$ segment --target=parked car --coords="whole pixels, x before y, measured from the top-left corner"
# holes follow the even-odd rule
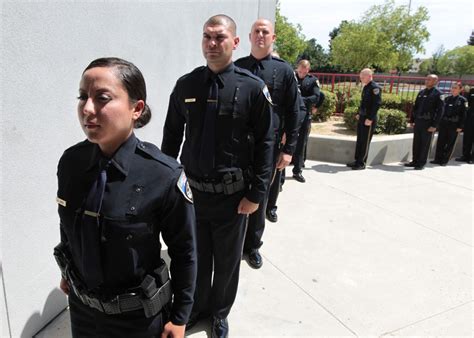
[[[441,93],[446,94],[450,94],[452,85],[456,82],[452,80],[440,80],[437,85],[437,87],[440,91]]]

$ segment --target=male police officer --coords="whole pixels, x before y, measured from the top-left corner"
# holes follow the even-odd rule
[[[364,86],[362,93],[362,98],[358,114],[356,115],[356,119],[358,119],[356,147],[355,152],[355,161],[346,165],[354,170],[361,170],[365,169],[370,144],[377,122],[377,113],[381,103],[381,88],[373,80],[373,73],[371,69],[365,68],[360,73],[360,78],[361,82]]]
[[[427,161],[433,133],[435,132],[439,124],[443,111],[443,102],[441,92],[435,87],[438,81],[437,75],[431,74],[426,77],[425,82],[426,88],[419,92],[415,101],[413,112],[410,122],[414,123],[413,154],[412,161],[404,164],[407,167],[414,167],[415,170],[422,170]]]
[[[464,121],[463,132],[463,139],[462,156],[457,158],[456,157],[456,161],[465,162],[471,164],[474,159],[474,149],[473,145],[474,139],[474,87],[465,92],[465,96],[468,102],[468,108],[466,112],[466,116]]]
[[[273,24],[267,19],[258,19],[252,26],[249,36],[251,44],[251,55],[237,60],[236,65],[249,70],[262,79],[270,90],[273,104],[273,111],[274,131],[276,138],[274,153],[274,173],[267,202],[260,204],[259,210],[249,217],[249,221],[244,248],[244,252],[248,254],[250,265],[255,268],[260,268],[263,262],[259,250],[262,244],[261,240],[265,224],[265,213],[271,222],[277,222],[276,203],[280,187],[281,170],[285,168],[291,161],[297,141],[299,107],[298,102],[298,90],[296,80],[292,68],[283,60],[271,55],[273,43],[276,37],[274,33]],[[286,143],[281,147],[281,138],[284,132],[286,136]]]
[[[306,111],[300,128],[295,152],[293,158],[294,167],[293,168],[293,176],[296,181],[304,183],[305,179],[302,174],[302,169],[304,165],[305,157],[305,150],[311,129],[311,117],[312,107],[318,104],[320,95],[320,86],[317,77],[309,74],[310,68],[310,62],[304,59],[299,61],[296,72],[298,84]]]
[[[227,317],[236,296],[243,243],[248,215],[256,211],[266,195],[271,174],[274,137],[269,93],[264,83],[247,71],[234,66],[231,55],[239,43],[234,20],[223,14],[210,17],[203,26],[202,50],[208,66],[199,67],[179,79],[171,95],[163,136],[162,152],[177,158],[182,141],[184,129],[186,135],[180,159],[185,168],[189,183],[193,191],[197,221],[198,272],[193,311],[188,322],[188,328],[202,318],[213,317],[212,337],[226,337],[228,333]]]

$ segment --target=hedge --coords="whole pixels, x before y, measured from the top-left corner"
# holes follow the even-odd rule
[[[400,134],[405,132],[406,128],[406,113],[403,111],[395,109],[389,109],[381,108],[378,112],[378,118],[377,125],[375,129],[375,134]],[[345,108],[343,119],[344,117],[344,122],[347,128],[355,131],[357,128],[357,121],[355,116],[358,112],[358,107],[349,107]]]
[[[312,120],[316,122],[324,122],[328,120],[331,115],[335,112],[336,106],[336,94],[333,93],[329,91],[324,90],[320,90],[324,93],[325,97],[324,101],[321,107],[319,107],[317,113],[312,115]]]

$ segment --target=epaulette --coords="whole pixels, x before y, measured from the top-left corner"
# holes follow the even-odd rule
[[[195,75],[195,74],[203,71],[206,67],[204,66],[199,66],[190,72],[186,74],[185,74],[178,78],[177,82],[179,82],[186,79],[190,76]]]
[[[86,140],[79,142],[72,146],[71,146],[64,151],[63,155],[66,155],[79,149],[89,146],[93,146],[94,144],[89,141],[86,138]]]
[[[279,62],[288,63],[286,61],[278,57],[272,55],[271,58],[274,60],[281,61]]]
[[[181,166],[175,159],[162,153],[160,149],[155,145],[151,143],[140,141],[138,141],[137,145],[137,149],[163,164],[174,170],[180,168]]]

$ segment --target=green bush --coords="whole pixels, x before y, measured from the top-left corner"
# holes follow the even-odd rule
[[[378,120],[375,132],[377,134],[383,133],[384,134],[400,134],[405,132],[406,128],[406,113],[400,110],[394,109],[380,109],[378,113]]]
[[[376,134],[400,134],[406,131],[406,113],[402,111],[394,109],[385,109],[383,108],[378,111],[378,118],[377,125],[375,131]],[[358,107],[351,107],[349,106],[345,108],[343,119],[344,117],[344,122],[347,128],[355,131],[357,128],[357,120],[355,116],[358,112]]]
[[[382,101],[381,108],[390,109],[403,110],[402,100],[400,96],[396,94],[382,93]]]
[[[321,91],[325,94],[325,99],[321,107],[319,107],[317,113],[312,115],[312,120],[316,122],[322,122],[327,121],[332,114],[336,111],[336,94],[333,93],[329,91],[323,90]]]
[[[349,100],[347,101],[346,106],[347,107],[354,107],[359,108],[360,106],[361,101],[361,97],[359,93],[359,95],[353,95],[351,92],[351,96]]]

